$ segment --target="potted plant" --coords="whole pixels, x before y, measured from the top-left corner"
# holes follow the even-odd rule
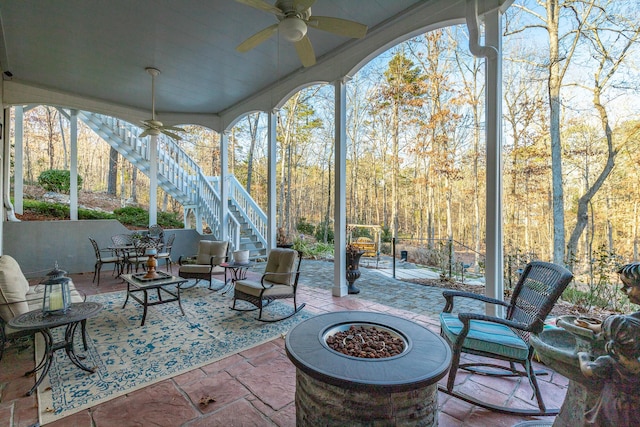
[[[288,234],[285,230],[284,227],[278,227],[277,232],[276,239],[277,247],[284,248],[291,248],[293,245],[290,239]]]
[[[357,246],[349,243],[346,248],[346,278],[348,282],[348,294],[357,294],[361,291],[356,287],[352,284],[361,276],[359,269],[359,263],[361,256],[366,252],[362,250]]]

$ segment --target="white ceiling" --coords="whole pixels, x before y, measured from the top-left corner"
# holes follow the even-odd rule
[[[102,103],[147,114],[151,103],[151,78],[144,70],[151,65],[162,72],[156,80],[156,108],[159,118],[166,122],[206,122],[214,128],[228,124],[237,115],[250,110],[274,108],[274,92],[279,98],[301,85],[319,81],[332,81],[353,71],[381,51],[414,34],[447,23],[462,22],[465,0],[318,0],[311,8],[313,14],[343,18],[360,22],[370,26],[365,39],[353,40],[310,28],[309,35],[318,59],[316,66],[303,69],[293,46],[275,36],[247,53],[236,53],[235,47],[254,33],[277,22],[275,16],[231,0],[0,0],[0,65],[3,71],[12,73],[11,79],[5,76],[4,102],[9,104],[47,101],[56,102],[57,95],[44,96],[31,88],[43,87],[64,95],[59,102],[73,108],[76,99],[92,99],[96,105]],[[480,10],[488,10],[511,1],[507,0],[481,0]],[[215,117],[212,121],[197,117]],[[261,92],[263,101],[256,101]],[[286,76],[290,83],[283,83]]]

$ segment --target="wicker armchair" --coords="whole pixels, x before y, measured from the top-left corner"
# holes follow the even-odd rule
[[[510,303],[473,293],[458,291],[443,291],[447,304],[440,315],[441,335],[451,344],[453,353],[452,362],[446,387],[440,387],[441,391],[484,408],[507,414],[532,415],[556,415],[559,409],[546,409],[531,362],[534,351],[528,340],[531,334],[540,333],[543,329],[545,319],[573,277],[572,273],[562,266],[544,262],[534,261],[527,265],[515,288]],[[527,376],[534,392],[540,410],[512,408],[500,406],[485,402],[478,398],[453,390],[458,369],[489,376]],[[506,319],[474,313],[452,313],[454,306],[454,298],[470,298],[506,307]],[[460,364],[461,353],[472,354],[508,362],[508,366],[485,362]],[[525,371],[517,370],[515,363],[521,364]]]
[[[234,300],[232,309],[240,311],[251,311],[259,309],[258,320],[266,322],[275,322],[291,317],[303,308],[306,304],[296,305],[296,294],[302,257],[301,253],[293,249],[275,248],[270,251],[264,273],[259,281],[247,279],[235,281],[234,292]],[[294,307],[293,312],[283,317],[272,319],[263,318],[263,308],[269,305],[273,300],[293,298]],[[246,301],[252,304],[255,308],[245,309],[235,308],[238,300]]]

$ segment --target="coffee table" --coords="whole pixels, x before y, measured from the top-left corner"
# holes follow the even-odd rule
[[[80,361],[83,357],[75,354],[73,341],[77,327],[81,323],[85,322],[89,318],[96,316],[103,308],[101,304],[94,302],[82,302],[80,303],[72,303],[65,314],[46,314],[40,309],[33,310],[15,317],[8,322],[9,326],[15,329],[40,332],[44,338],[45,344],[45,350],[41,360],[34,369],[24,374],[28,376],[42,369],[42,373],[35,384],[25,395],[30,396],[37,388],[48,373],[52,363],[54,354],[58,350],[64,349],[71,362],[83,370],[91,373],[95,372],[95,368],[89,368]],[[62,341],[55,342],[50,329],[66,326],[64,337]]]
[[[143,306],[143,314],[140,326],[144,326],[147,314],[148,307],[177,301],[182,314],[184,317],[184,311],[181,304],[180,295],[181,285],[187,282],[187,279],[158,272],[159,277],[152,279],[145,279],[143,274],[124,274],[120,276],[127,284],[127,295],[122,308],[126,307],[129,297],[133,299]],[[148,294],[149,290],[156,290],[158,299],[153,301],[149,301]],[[176,291],[169,290],[167,286],[176,285]],[[163,299],[162,292],[171,296],[167,299]],[[135,293],[143,293],[143,299],[139,298]]]

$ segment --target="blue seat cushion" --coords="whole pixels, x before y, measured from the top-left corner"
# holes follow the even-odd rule
[[[469,332],[463,344],[463,349],[474,350],[520,360],[527,360],[529,351],[528,344],[507,326],[487,321],[471,320]],[[440,313],[441,328],[444,334],[450,342],[454,343],[459,335],[463,327],[463,323],[459,319],[456,313]]]

